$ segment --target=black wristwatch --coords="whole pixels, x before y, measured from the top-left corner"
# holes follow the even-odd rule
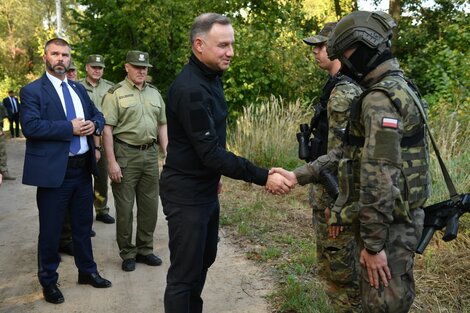
[[[101,136],[101,131],[99,129],[99,123],[98,125],[97,121],[93,121],[95,128],[95,132],[93,133],[97,136]]]
[[[366,252],[371,255],[377,255],[384,249],[382,248],[378,251],[368,250],[370,249],[365,248]]]

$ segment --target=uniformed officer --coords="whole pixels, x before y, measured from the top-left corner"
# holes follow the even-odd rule
[[[405,79],[397,61],[392,55],[390,41],[395,23],[388,13],[357,11],[346,16],[338,23],[328,41],[327,51],[329,59],[339,59],[343,65],[341,71],[352,77],[366,89],[351,109],[351,115],[343,146],[292,172],[277,169],[293,181],[302,184],[319,180],[320,173],[338,163],[341,192],[334,205],[330,223],[338,224],[350,221],[357,229],[358,244],[360,248],[362,312],[408,312],[415,298],[415,287],[413,273],[414,253],[422,232],[424,214],[421,208],[429,195],[430,187],[428,148],[424,128],[424,120],[419,111],[419,106],[423,106],[415,87]]]
[[[77,69],[75,65],[73,60],[72,59],[71,64],[66,73],[67,79],[70,80],[76,81],[78,76]]]
[[[108,198],[108,179],[106,158],[102,154],[103,150],[101,141],[101,137],[95,137],[96,155],[98,163],[99,176],[94,176],[94,205],[96,213],[96,220],[108,224],[112,224],[116,221],[109,213],[109,207],[107,206]],[[99,111],[102,112],[102,100],[107,92],[114,84],[111,82],[102,78],[104,71],[105,65],[103,56],[97,54],[93,54],[88,57],[86,64],[86,77],[80,81],[85,87],[88,94]]]
[[[157,216],[159,189],[158,181],[159,177],[157,143],[157,138],[165,157],[168,140],[165,111],[165,104],[157,88],[146,82],[146,78],[150,65],[148,53],[139,51],[128,51],[126,58],[125,69],[127,73],[127,77],[108,91],[103,100],[102,107],[106,120],[106,124],[103,136],[104,150],[108,165],[108,173],[112,183],[112,189],[115,202],[117,223],[116,228],[117,241],[124,271],[133,271],[137,261],[153,266],[159,266],[163,261],[153,253],[153,235],[157,220]],[[135,244],[132,243],[132,235],[133,207],[135,199],[137,203],[137,227]]]
[[[326,292],[335,312],[361,312],[358,273],[359,261],[357,257],[354,233],[350,227],[346,227],[338,234],[339,228],[333,233],[334,237],[330,237],[326,221],[330,214],[329,209],[334,202],[321,184],[312,184],[309,197],[312,208],[313,221],[316,232],[318,268],[318,273],[326,286]],[[311,150],[320,152],[315,157],[325,154],[340,144],[349,115],[349,109],[353,99],[363,91],[353,80],[338,72],[341,66],[340,60],[330,60],[327,55],[326,48],[326,42],[337,22],[325,23],[324,28],[316,35],[302,39],[306,44],[312,46],[316,61],[319,67],[329,73],[329,77],[323,88],[319,103],[315,108],[315,114],[311,126],[315,139]]]

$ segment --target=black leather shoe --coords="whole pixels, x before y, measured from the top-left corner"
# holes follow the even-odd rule
[[[60,247],[59,248],[58,252],[72,256],[74,256],[74,252],[73,245],[74,244],[70,243],[64,246]]]
[[[134,271],[136,266],[136,260],[132,258],[131,259],[127,259],[122,262],[122,270],[127,272]]]
[[[90,237],[95,237],[96,236],[96,232],[93,230],[91,230],[90,233]]]
[[[107,288],[112,286],[110,285],[112,285],[110,281],[101,277],[97,272],[95,273],[87,274],[89,273],[83,273],[79,272],[78,281],[79,284],[87,284],[91,285],[96,288]]]
[[[158,266],[162,264],[162,262],[161,258],[153,254],[150,254],[145,256],[137,254],[136,257],[136,261],[140,263],[144,263],[150,266]]]
[[[102,214],[100,214],[96,215],[96,220],[99,221],[100,221],[106,224],[111,224],[115,223],[115,219],[113,217],[106,213]]]
[[[58,285],[54,285],[43,287],[43,293],[44,297],[47,302],[55,304],[59,304],[64,302],[64,298],[63,295],[57,286]]]

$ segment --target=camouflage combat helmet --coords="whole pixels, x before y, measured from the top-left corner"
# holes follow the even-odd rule
[[[373,49],[383,50],[390,47],[390,40],[393,34],[392,29],[397,26],[391,16],[386,13],[378,11],[374,12],[364,11],[355,11],[344,17],[339,21],[329,38],[327,44],[327,53],[330,60],[341,59],[345,51],[361,43]]]

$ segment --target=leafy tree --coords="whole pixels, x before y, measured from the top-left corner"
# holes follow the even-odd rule
[[[184,1],[148,0],[78,0],[84,9],[75,11],[76,31],[83,40],[76,43],[77,58],[83,60],[89,53],[99,53],[105,55],[107,66],[105,76],[115,82],[122,80],[125,74],[123,68],[126,52],[132,48],[149,52],[151,62],[155,67],[150,71],[154,84],[162,90],[164,94],[190,54],[190,46],[188,40],[188,33],[194,18],[204,12],[219,12],[231,17],[236,34],[235,57],[231,66],[224,76],[227,99],[234,112],[240,111],[244,104],[267,98],[272,94],[284,97],[288,100],[300,97],[305,99],[315,97],[325,76],[316,69],[308,48],[300,39],[320,29],[316,18],[306,18],[302,0],[282,1],[248,1],[244,0],[224,1],[204,1],[188,0]]]
[[[470,96],[470,62],[470,23],[469,14],[463,10],[464,0],[437,0],[432,7],[424,7],[417,3],[408,5],[409,15],[401,16],[400,29],[400,36],[396,43],[396,54],[403,64],[406,71],[418,84],[421,90],[425,94],[431,105],[445,102],[462,105],[468,108]]]

